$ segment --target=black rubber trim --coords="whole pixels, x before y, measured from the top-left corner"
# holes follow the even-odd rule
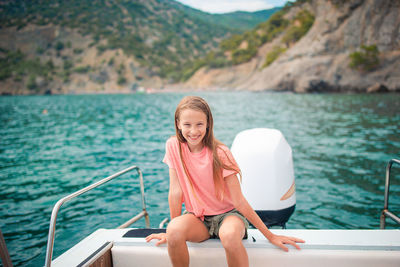
[[[88,257],[78,265],[76,266],[79,267],[80,267],[87,263],[87,262],[95,256],[103,249],[112,242],[107,242],[100,247]]]
[[[124,238],[143,238],[151,234],[156,233],[166,233],[166,229],[154,228],[145,228],[143,229],[134,229],[130,230],[123,235]]]

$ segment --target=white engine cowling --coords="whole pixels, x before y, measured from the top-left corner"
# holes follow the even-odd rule
[[[281,225],[284,227],[286,222],[294,210],[296,201],[294,171],[293,167],[292,152],[291,148],[281,132],[275,129],[258,128],[243,131],[236,135],[231,148],[232,153],[242,172],[242,192],[252,207],[259,215],[263,214],[267,217],[277,217],[275,218],[264,218],[260,216],[267,225]]]

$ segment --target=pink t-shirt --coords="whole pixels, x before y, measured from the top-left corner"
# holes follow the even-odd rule
[[[181,143],[182,151],[182,157],[187,167],[187,169],[191,177],[195,194],[185,173],[179,154],[179,142],[176,137],[172,137],[166,141],[166,153],[163,160],[170,168],[175,170],[183,193],[183,200],[187,211],[195,214],[195,216],[203,220],[204,215],[217,215],[234,209],[227,186],[225,185],[224,197],[222,201],[216,197],[213,176],[213,161],[212,152],[208,147],[204,147],[202,151],[198,153],[191,153],[187,143]],[[228,166],[231,164],[227,158],[227,155],[235,165],[236,164],[230,151],[227,146],[220,146],[218,151],[219,159]],[[238,172],[224,169],[223,174],[224,178]]]

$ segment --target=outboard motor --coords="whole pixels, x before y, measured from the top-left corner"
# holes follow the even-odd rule
[[[260,217],[267,227],[278,225],[285,229],[286,223],[294,211],[296,202],[294,173],[291,148],[280,131],[275,129],[258,128],[243,131],[236,135],[231,148],[232,153],[242,172],[242,191],[249,203]]]

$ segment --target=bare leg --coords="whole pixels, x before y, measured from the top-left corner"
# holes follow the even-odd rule
[[[185,267],[189,266],[189,255],[187,246],[186,241],[196,242],[200,242],[205,240],[210,237],[206,227],[204,226],[203,222],[192,214],[186,214],[175,218],[168,224],[167,231],[167,237],[168,251],[171,262],[174,267]]]
[[[244,223],[239,217],[232,215],[225,218],[219,230],[219,236],[226,253],[227,262],[229,267],[249,267],[249,262],[247,252],[242,242],[243,237],[245,233],[245,228]]]

